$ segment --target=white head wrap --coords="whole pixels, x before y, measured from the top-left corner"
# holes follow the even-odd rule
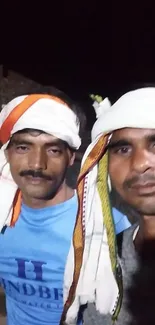
[[[112,106],[108,103],[108,99],[103,100],[96,109],[99,113],[100,111],[98,118],[93,127],[92,132],[92,140],[93,140],[104,134],[110,133],[118,129],[130,127],[133,128],[155,128],[155,88],[143,88],[129,92],[124,95],[117,101]]]
[[[6,148],[11,136],[18,131],[28,128],[37,129],[52,135],[58,138],[67,142],[69,146],[77,150],[80,146],[81,142],[79,135],[79,125],[77,121],[77,118],[73,111],[66,105],[58,101],[51,96],[51,98],[46,98],[46,95],[43,95],[43,98],[40,98],[31,105],[17,120],[13,127],[10,131],[9,137],[6,143],[3,143],[3,146],[0,151],[0,209],[1,213],[0,218],[0,231],[6,225],[10,225],[13,209],[13,203],[17,190],[17,186],[13,180],[10,171],[9,165],[6,160],[4,153],[5,148]],[[27,100],[29,96],[21,96],[14,99],[6,105],[3,108],[0,114],[0,120],[1,134],[3,129],[3,124],[19,104],[23,102],[27,97]],[[3,134],[0,135],[3,137]]]

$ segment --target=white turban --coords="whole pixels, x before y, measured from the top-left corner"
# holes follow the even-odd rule
[[[96,113],[98,114],[98,118],[93,127],[92,132],[92,140],[94,140],[101,135],[110,133],[115,130],[123,128],[155,128],[155,88],[143,88],[129,92],[124,95],[117,101],[111,106],[107,98],[100,103],[96,109]]]
[[[6,160],[4,152],[12,135],[18,131],[28,128],[40,130],[67,142],[70,147],[76,150],[80,147],[81,141],[79,134],[79,124],[76,116],[72,110],[60,99],[49,95],[45,95],[33,94],[35,95],[21,96],[16,98],[4,106],[0,114],[0,139],[4,146],[0,150],[0,222],[0,232],[5,225],[10,225],[11,223],[14,210],[14,202],[18,189],[17,185],[12,178],[10,171],[10,167]]]

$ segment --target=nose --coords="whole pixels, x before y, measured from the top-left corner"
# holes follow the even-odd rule
[[[42,149],[38,148],[39,149],[32,150],[29,154],[28,161],[29,169],[36,170],[46,170],[47,166],[46,154]]]
[[[151,161],[149,153],[145,150],[141,150],[143,149],[139,150],[136,150],[133,155],[132,158],[132,169],[136,172],[140,174],[144,173],[152,167],[151,162]]]

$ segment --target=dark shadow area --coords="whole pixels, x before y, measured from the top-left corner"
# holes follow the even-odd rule
[[[2,289],[0,287],[0,316],[6,316],[6,309],[5,300],[5,296]],[[0,323],[1,325],[1,320]]]
[[[140,250],[139,255],[139,268],[133,276],[132,281],[132,286],[129,290],[128,294],[129,302],[128,308],[130,313],[132,317],[132,321],[129,325],[155,325],[155,241],[148,241],[143,244]]]

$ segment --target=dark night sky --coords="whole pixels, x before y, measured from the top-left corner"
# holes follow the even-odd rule
[[[155,33],[154,2],[148,2],[141,0],[141,2],[133,1],[96,1],[77,1],[57,1],[47,4],[42,1],[40,6],[32,7],[23,3],[17,6],[17,2],[13,2],[6,10],[10,28],[5,30],[3,52],[3,62],[17,62],[8,64],[8,66],[40,82],[53,85],[65,91],[73,97],[81,98],[85,99],[90,92],[99,93],[104,96],[108,95],[114,100],[122,93],[129,89],[133,88],[138,82],[155,82]],[[17,11],[21,13],[17,16]]]

